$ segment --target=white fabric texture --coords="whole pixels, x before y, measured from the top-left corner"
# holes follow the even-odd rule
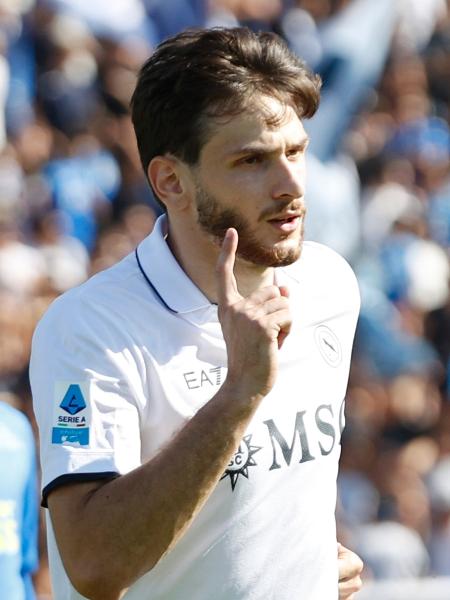
[[[228,469],[196,519],[172,551],[126,592],[125,600],[295,600],[338,600],[337,550],[335,524],[336,480],[351,350],[359,305],[357,282],[348,264],[331,249],[306,241],[299,262],[276,271],[276,284],[289,286],[294,318],[292,330],[280,352],[280,372],[275,386],[258,408]],[[216,306],[211,304],[180,268],[164,240],[165,219],[159,218],[152,234],[138,246],[138,257],[150,285],[139,268],[134,254],[58,299],[43,318],[34,337],[31,370],[35,411],[40,429],[43,488],[61,475],[107,472],[126,473],[152,458],[183,424],[218,391],[226,376],[227,358]],[[63,412],[60,406],[66,387],[78,384],[88,406],[77,414],[86,415],[90,443],[63,441],[52,443],[52,431]],[[49,518],[49,550],[55,598],[73,600],[82,598],[71,586],[60,561]]]

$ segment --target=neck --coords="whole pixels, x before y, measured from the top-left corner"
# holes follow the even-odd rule
[[[172,252],[180,265],[188,276],[209,300],[213,303],[217,303],[218,299],[215,269],[220,252],[220,247],[219,243],[201,230],[197,224],[190,227],[185,223],[178,224],[175,220],[170,219],[169,224],[167,242]],[[274,268],[255,265],[237,257],[234,270],[239,292],[245,298],[259,289],[274,284]]]

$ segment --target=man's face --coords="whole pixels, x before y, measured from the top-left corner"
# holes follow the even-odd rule
[[[254,102],[261,102],[261,110],[251,110],[229,119],[215,122],[212,135],[202,149],[198,166],[195,171],[197,218],[201,230],[216,241],[221,242],[228,227],[234,227],[239,233],[238,257],[250,263],[265,267],[289,265],[300,257],[303,238],[305,208],[304,201],[306,134],[301,122],[291,107],[282,106],[275,100],[261,97]],[[267,114],[280,116],[276,125],[267,125]]]

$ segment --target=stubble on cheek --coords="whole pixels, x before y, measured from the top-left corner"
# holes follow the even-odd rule
[[[217,200],[198,186],[197,191],[197,221],[204,232],[213,237],[216,243],[221,244],[228,228],[235,228],[239,236],[237,255],[242,259],[256,265],[270,267],[288,266],[300,258],[303,238],[303,222],[300,236],[297,244],[287,248],[276,246],[265,245],[259,241],[253,232],[249,222],[238,211],[227,208],[222,208]]]

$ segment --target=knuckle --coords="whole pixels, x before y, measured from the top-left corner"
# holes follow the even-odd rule
[[[276,298],[281,297],[281,293],[279,287],[275,285],[271,285],[273,286],[269,286],[268,291],[271,296],[271,297]]]
[[[251,321],[254,319],[255,313],[255,307],[252,303],[245,302],[241,305],[233,307],[236,309],[235,310],[236,317],[240,317],[246,320]]]
[[[267,329],[267,325],[266,321],[263,316],[255,316],[253,320],[254,320],[255,325],[260,329],[262,330],[266,330]]]
[[[250,323],[256,320],[258,311],[257,307],[253,304],[244,299],[243,301],[239,301],[227,307],[229,314],[230,318],[236,322],[238,322],[239,326],[243,325],[246,323]]]

